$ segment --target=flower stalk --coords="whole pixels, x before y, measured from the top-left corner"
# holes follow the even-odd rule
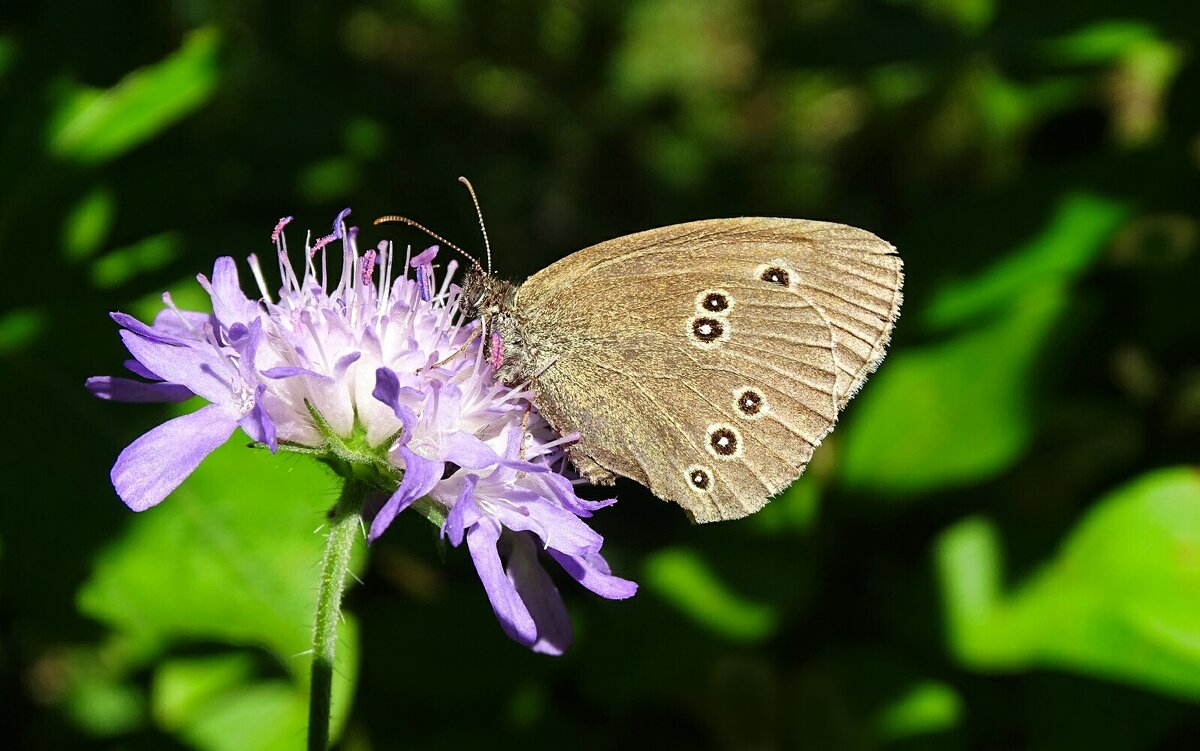
[[[329,739],[333,671],[338,624],[341,617],[341,606],[353,546],[361,534],[361,514],[367,490],[366,486],[355,480],[347,480],[337,504],[331,511],[330,526],[322,564],[313,636],[307,751],[327,751]]]

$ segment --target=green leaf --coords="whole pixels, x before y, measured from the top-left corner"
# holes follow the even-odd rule
[[[778,619],[777,613],[771,606],[746,599],[731,591],[717,577],[705,561],[693,551],[685,549],[668,549],[657,553],[646,561],[643,580],[645,586],[657,593],[699,624],[728,638],[740,641],[757,641],[767,637],[776,629]]]
[[[1067,304],[1066,292],[1057,284],[1031,289],[987,326],[936,345],[893,353],[849,411],[851,419],[841,430],[840,480],[847,486],[896,496],[974,482],[999,472],[1020,456],[1031,438],[1033,422],[1030,403],[1031,377],[1044,344]]]
[[[45,330],[47,317],[44,311],[28,308],[23,308],[7,312],[0,316],[0,355],[10,354],[26,348],[39,338]]]
[[[182,241],[179,233],[165,232],[145,238],[131,245],[110,251],[92,264],[91,271],[92,282],[96,287],[105,289],[119,286],[138,276],[164,267],[179,255],[182,245]]]
[[[1111,62],[1144,46],[1158,42],[1158,36],[1153,26],[1141,21],[1123,20],[1104,20],[1079,29],[1045,43],[1042,52],[1047,60],[1061,64],[1095,64]]]
[[[938,542],[936,556],[951,643],[960,662],[979,670],[1008,670],[1041,666],[1066,669],[1122,681],[1188,698],[1200,700],[1200,472],[1191,467],[1159,470],[1145,475],[1100,499],[1070,535],[1057,556],[1007,598],[999,591],[1000,563],[995,533],[987,523],[974,520],[950,529]]]
[[[215,90],[219,79],[218,55],[219,36],[215,28],[202,28],[189,34],[180,48],[161,62],[138,69],[107,90],[76,89],[61,105],[57,114],[52,117],[48,137],[49,151],[56,156],[78,162],[97,163],[113,159],[160,133],[204,104]]]
[[[958,693],[949,685],[940,681],[924,680],[910,685],[896,698],[878,711],[874,719],[875,733],[881,740],[891,741],[950,730],[958,725],[963,711],[963,702]]]
[[[201,642],[260,648],[272,655],[289,682],[280,682],[269,676],[251,676],[238,689],[279,719],[295,706],[306,707],[311,632],[324,535],[319,531],[334,495],[334,480],[317,464],[249,450],[235,440],[212,454],[162,505],[134,517],[125,535],[100,554],[92,574],[79,593],[79,608],[137,644],[157,645],[156,650],[169,650],[174,643]],[[170,673],[162,677],[173,691],[156,698],[164,720],[195,731],[199,740],[213,737],[202,729],[222,716],[204,698],[202,687],[191,692],[200,698],[186,699]],[[345,717],[356,671],[354,630],[347,620],[340,632],[335,691],[335,728]],[[255,747],[246,739],[241,748],[279,748],[274,734]],[[289,729],[292,744],[304,728],[303,718]],[[361,570],[364,549],[357,548],[354,569]],[[280,692],[286,687],[290,698],[284,701]],[[231,705],[224,711],[236,714],[238,709]],[[201,747],[219,749],[228,745],[205,745]],[[105,502],[120,503],[114,495]]]
[[[924,312],[925,323],[936,329],[943,329],[981,318],[1007,306],[1027,288],[1050,281],[1064,281],[1076,277],[1091,265],[1117,230],[1131,216],[1132,210],[1127,203],[1088,193],[1071,193],[1061,200],[1047,226],[1026,244],[1006,254],[990,268],[971,279],[946,285],[930,301]]]
[[[115,217],[115,200],[112,189],[100,186],[92,190],[79,200],[66,216],[63,229],[63,251],[64,259],[71,262],[77,262],[90,257],[98,251],[111,230]]]

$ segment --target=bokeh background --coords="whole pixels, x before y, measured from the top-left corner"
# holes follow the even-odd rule
[[[102,403],[83,391],[86,375],[119,372],[124,355],[109,310],[151,317],[165,288],[186,308],[202,300],[194,278],[218,256],[269,252],[269,230],[284,213],[321,234],[345,205],[361,225],[380,213],[405,212],[472,249],[482,246],[460,173],[478,187],[501,273],[517,280],[570,251],[627,232],[709,216],[772,215],[827,219],[863,226],[895,242],[907,263],[907,298],[891,353],[797,484],[751,520],[699,527],[632,484],[619,485],[620,505],[596,517],[615,569],[643,585],[633,601],[609,603],[561,581],[577,629],[577,645],[560,659],[532,655],[502,636],[464,550],[441,550],[421,517],[402,520],[360,560],[342,633],[339,721],[343,749],[510,747],[734,749],[1198,749],[1200,741],[1200,339],[1196,317],[1200,298],[1200,9],[1191,2],[912,0],[447,1],[80,3],[50,0],[0,9],[0,346],[6,488],[0,519],[0,746],[26,749],[287,749],[303,744],[307,636],[322,538],[316,531],[338,488],[320,468],[228,444],[162,506],[136,517],[114,496],[106,474],[121,447],[168,415],[167,407]],[[363,229],[365,239],[424,240],[396,226]]]

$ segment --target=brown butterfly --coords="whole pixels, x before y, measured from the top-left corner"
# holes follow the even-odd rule
[[[893,246],[866,231],[835,223],[777,218],[734,218],[691,222],[619,237],[571,254],[517,285],[494,277],[477,263],[465,276],[461,305],[466,316],[481,318],[485,345],[504,383],[529,383],[540,411],[557,431],[582,436],[569,450],[570,459],[585,479],[610,485],[618,475],[634,479],[664,499],[680,504],[696,522],[740,518],[756,511],[801,475],[821,440],[832,429],[841,410],[881,361],[901,304],[902,263]]]

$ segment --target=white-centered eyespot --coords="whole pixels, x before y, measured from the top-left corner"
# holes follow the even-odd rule
[[[761,419],[768,411],[769,406],[763,393],[760,389],[750,386],[741,386],[733,390],[734,408],[743,419],[754,420]]]
[[[730,323],[726,317],[713,314],[696,316],[687,322],[686,334],[694,346],[704,349],[715,349],[730,338]]]
[[[743,443],[740,431],[733,425],[726,423],[715,423],[709,425],[706,431],[705,445],[709,453],[717,459],[725,461],[734,460],[741,457],[743,450]]]
[[[706,494],[711,492],[713,484],[713,476],[711,470],[701,465],[691,465],[684,470],[685,479],[688,486],[695,492],[702,494]]]
[[[793,288],[798,282],[798,273],[780,258],[768,263],[759,265],[754,272],[754,279],[759,282],[784,288]]]
[[[714,314],[718,316],[727,316],[735,304],[734,298],[725,290],[717,288],[704,290],[695,297],[695,305],[698,312],[702,314]]]

